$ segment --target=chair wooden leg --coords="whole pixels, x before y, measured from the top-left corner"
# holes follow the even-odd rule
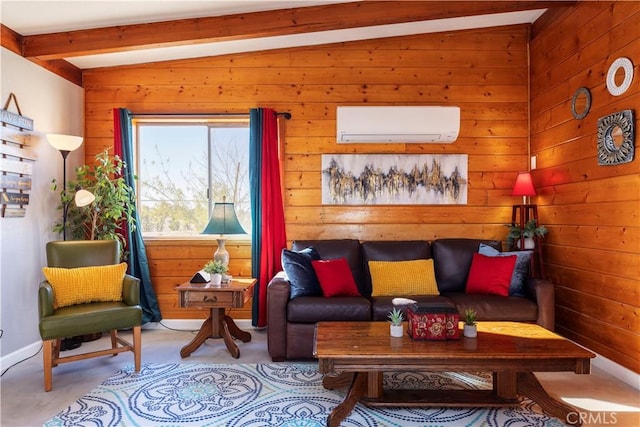
[[[117,348],[118,344],[117,339],[117,330],[112,330],[110,331],[111,343],[111,348],[113,349]],[[118,353],[114,353],[113,356],[116,356],[117,354]]]
[[[59,338],[53,342],[53,349],[52,358],[54,361],[60,357],[61,339]],[[53,362],[53,367],[56,367],[59,363]]]
[[[133,344],[134,360],[135,372],[139,372],[141,363],[141,326],[139,325],[133,328]]]
[[[52,374],[54,351],[53,347],[56,340],[43,340],[43,359],[44,381],[44,386],[45,392],[51,391],[52,387]]]

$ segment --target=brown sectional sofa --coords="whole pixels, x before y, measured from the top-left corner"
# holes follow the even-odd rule
[[[384,321],[393,306],[391,296],[371,297],[372,291],[371,279],[368,268],[368,261],[397,261],[433,258],[439,296],[424,296],[416,295],[407,297],[422,302],[443,301],[452,302],[462,314],[466,308],[474,308],[478,314],[478,320],[534,322],[550,330],[554,329],[554,289],[552,283],[545,280],[528,277],[525,282],[525,297],[478,294],[465,294],[465,287],[473,256],[481,242],[500,251],[502,242],[491,240],[467,239],[437,239],[433,241],[361,241],[350,239],[314,240],[295,241],[291,249],[298,251],[310,246],[314,247],[323,259],[346,258],[361,296],[338,297],[304,296],[290,299],[290,285],[284,273],[279,273],[269,282],[267,296],[268,350],[273,361],[313,359],[313,339],[315,324],[320,321]]]

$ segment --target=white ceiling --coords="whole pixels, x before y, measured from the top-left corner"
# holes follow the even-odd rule
[[[238,0],[232,1],[210,0],[189,1],[167,0],[140,0],[136,1],[118,0],[105,1],[97,0],[60,1],[54,0],[0,0],[0,22],[21,35],[32,35],[74,30],[164,21],[177,19],[206,17],[347,2],[356,0],[334,0],[258,1]],[[534,22],[546,9],[527,11],[376,26],[254,39],[199,44],[65,58],[70,63],[82,69],[219,55],[300,46],[415,34],[528,23]]]

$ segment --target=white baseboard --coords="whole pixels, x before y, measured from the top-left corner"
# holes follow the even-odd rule
[[[608,374],[629,385],[635,389],[640,391],[640,375],[596,353],[596,358],[592,360],[592,366]],[[26,359],[35,355],[39,352],[42,345],[40,340],[0,358],[0,372]],[[168,319],[162,321],[162,324],[154,322],[143,325],[141,329],[163,329],[167,328],[180,330],[191,331],[197,330],[202,326],[203,319]],[[239,319],[234,321],[242,329],[253,329],[252,322],[250,319]]]
[[[0,358],[0,371],[4,372],[5,370],[22,361],[35,356],[40,352],[42,345],[42,341],[37,341],[20,349]]]
[[[640,390],[640,375],[596,353],[596,358],[592,360],[592,367],[599,369],[638,390]]]

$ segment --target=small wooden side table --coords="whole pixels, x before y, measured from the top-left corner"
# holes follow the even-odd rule
[[[182,358],[186,358],[209,338],[222,338],[232,357],[239,358],[240,352],[232,337],[237,338],[244,342],[250,342],[251,334],[240,329],[229,315],[224,314],[226,308],[242,308],[247,301],[251,298],[256,279],[238,279],[234,278],[231,283],[211,287],[210,283],[198,284],[187,282],[180,285],[176,288],[179,294],[180,307],[189,308],[210,308],[210,317],[204,321],[199,331],[192,341],[181,349],[180,354]]]

